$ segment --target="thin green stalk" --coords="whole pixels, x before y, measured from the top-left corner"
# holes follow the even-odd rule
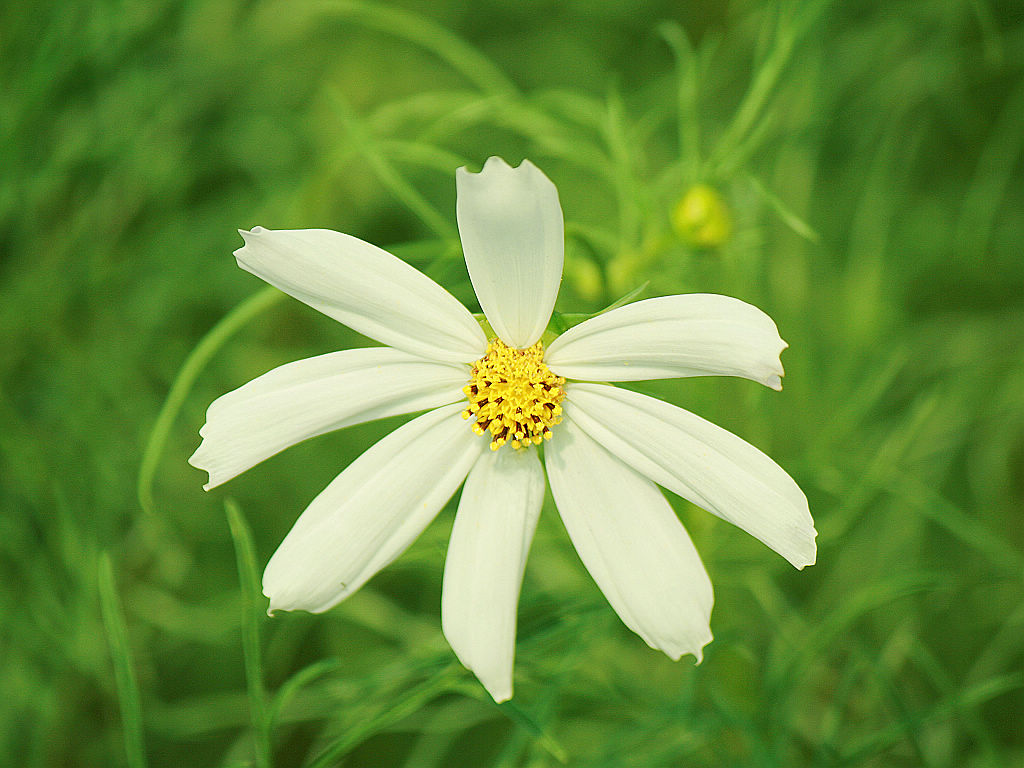
[[[524,729],[535,739],[535,743],[562,764],[568,764],[569,760],[568,754],[564,747],[543,729],[542,725],[532,716],[512,701],[508,700],[497,705],[500,710],[511,720]]]
[[[195,382],[208,363],[229,338],[285,295],[273,287],[266,287],[240,303],[219,321],[195,346],[178,372],[158,415],[145,447],[140,467],[137,485],[138,500],[143,510],[148,513],[155,511],[152,487],[156,470],[169,436],[171,428]]]
[[[260,580],[251,532],[237,504],[230,499],[225,501],[225,508],[235,549],[242,596],[242,612],[241,631],[247,687],[254,738],[256,765],[262,768],[269,768],[271,764],[271,737],[268,715],[267,698],[263,683],[263,675],[259,631],[259,620],[263,613],[259,584]]]
[[[383,151],[388,156],[409,164],[431,169],[443,174],[446,179],[450,177],[453,169],[467,164],[467,158],[455,154],[444,149],[420,142],[406,141],[395,139],[388,139],[380,142]]]
[[[101,610],[111,656],[114,666],[115,680],[121,712],[127,761],[130,768],[146,768],[147,763],[145,751],[139,689],[132,661],[126,624],[118,596],[111,560],[107,552],[102,552],[99,559],[98,584]]]
[[[640,240],[641,218],[638,201],[642,198],[642,191],[637,180],[634,155],[635,145],[629,134],[630,130],[626,123],[625,108],[618,90],[612,89],[609,93],[606,106],[606,119],[604,127],[604,138],[614,170],[615,189],[619,211],[619,226],[618,251],[623,252]]]
[[[819,242],[820,238],[817,232],[802,218],[797,214],[780,198],[767,188],[759,178],[753,174],[747,174],[747,178],[756,192],[776,213],[793,232],[813,243]]]
[[[441,90],[420,91],[408,96],[387,101],[372,108],[365,116],[367,127],[379,136],[408,136],[408,130],[422,131],[424,125],[461,111],[486,99],[480,95],[478,91],[469,89]]]
[[[698,61],[690,41],[684,29],[675,22],[665,22],[658,27],[659,33],[671,48],[676,59],[677,75],[677,109],[678,151],[684,167],[684,184],[691,184],[699,181],[701,165],[701,135],[699,115],[699,82]]]
[[[341,664],[337,658],[328,658],[309,665],[296,673],[281,685],[273,699],[269,705],[266,718],[268,729],[273,730],[280,718],[283,711],[299,691],[317,679],[338,668]]]
[[[403,177],[382,151],[381,142],[373,137],[340,92],[335,89],[331,94],[336,113],[342,122],[358,152],[374,171],[383,185],[400,200],[437,235],[444,240],[455,240],[459,235],[449,220]]]
[[[828,4],[830,0],[818,0],[799,6],[799,12],[787,8],[780,11],[774,24],[773,37],[774,46],[758,68],[732,120],[712,153],[711,165],[715,166],[736,149],[751,131],[786,68],[795,49],[797,40]],[[764,30],[767,34],[768,29],[767,22]]]
[[[381,4],[358,2],[351,0],[328,0],[313,4],[339,17],[347,16],[363,26],[402,38],[432,52],[486,93],[510,96],[517,94],[516,86],[491,60],[446,28],[424,17]]]

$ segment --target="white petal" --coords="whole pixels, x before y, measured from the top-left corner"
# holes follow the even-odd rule
[[[542,172],[526,159],[518,168],[511,168],[501,158],[491,157],[479,174],[469,173],[464,167],[457,170],[457,218],[468,271],[481,306],[494,331],[509,345],[520,348],[530,346],[540,338],[549,320],[561,280],[564,251],[563,218],[556,188]]]
[[[518,598],[527,556],[543,501],[545,482],[543,471],[535,449],[509,449],[483,453],[470,472],[463,490],[446,557],[442,598],[442,626],[445,635],[462,664],[474,672],[497,703],[511,698]]]
[[[487,443],[473,433],[460,416],[461,404],[453,404],[424,414],[386,436],[349,465],[305,510],[269,562],[263,576],[263,591],[270,599],[270,609],[324,611],[346,598],[378,571],[398,557],[425,528],[458,487]]]
[[[462,388],[469,379],[469,368],[463,364],[432,362],[389,347],[346,350],[285,364],[216,399],[208,408],[206,423],[200,431],[203,441],[189,462],[210,474],[207,490],[232,478],[278,452],[308,438],[365,421],[447,405],[464,398]]]
[[[712,294],[689,294],[653,298],[629,304],[590,319],[566,331],[549,346],[545,359],[552,371],[567,378],[596,381],[629,381],[660,378],[712,375],[738,376],[751,379],[777,390],[781,388],[782,366],[778,355],[788,346],[781,338],[772,319],[756,307],[731,297]]]
[[[686,531],[657,487],[604,449],[567,417],[545,446],[546,466],[554,500],[572,541],[586,567],[624,623],[650,645],[676,659],[689,652],[700,660],[703,646],[712,640],[709,622],[713,601],[711,583]]]
[[[735,435],[683,409],[648,396],[601,384],[572,384],[566,391],[565,413],[593,438],[622,460],[653,481],[747,531],[799,568],[816,562],[815,530],[806,498],[793,479],[769,457]]]
[[[246,244],[234,252],[240,266],[283,291],[368,337],[418,356],[452,362],[470,362],[482,356],[486,349],[486,338],[469,311],[441,286],[401,260],[383,250],[349,235],[322,229],[294,230],[272,230],[256,227],[251,232],[239,231]]]

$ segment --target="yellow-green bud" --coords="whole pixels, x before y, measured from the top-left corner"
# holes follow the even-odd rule
[[[696,184],[689,189],[674,207],[671,216],[672,227],[678,236],[691,246],[702,248],[718,248],[727,241],[731,233],[731,220],[726,203],[717,190],[705,184]]]

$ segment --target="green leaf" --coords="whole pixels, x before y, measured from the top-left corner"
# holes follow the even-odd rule
[[[241,588],[241,620],[242,641],[247,687],[254,738],[256,765],[262,768],[268,768],[271,764],[271,736],[266,693],[264,688],[259,623],[264,615],[260,586],[260,579],[251,532],[237,504],[228,498],[224,504],[235,550]]]
[[[132,768],[145,768],[147,764],[145,751],[139,688],[132,660],[126,624],[117,592],[111,559],[105,550],[99,557],[98,582],[101,610],[111,656],[114,666],[115,680],[121,711],[124,734],[124,744],[128,765]]]

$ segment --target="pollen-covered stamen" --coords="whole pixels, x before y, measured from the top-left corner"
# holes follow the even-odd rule
[[[551,438],[551,427],[560,423],[565,379],[554,375],[543,361],[543,346],[541,341],[526,349],[515,349],[495,337],[488,345],[487,354],[473,364],[470,382],[463,390],[470,403],[462,415],[465,420],[474,417],[472,428],[477,435],[491,434],[490,449],[496,450],[508,442],[516,449]]]

